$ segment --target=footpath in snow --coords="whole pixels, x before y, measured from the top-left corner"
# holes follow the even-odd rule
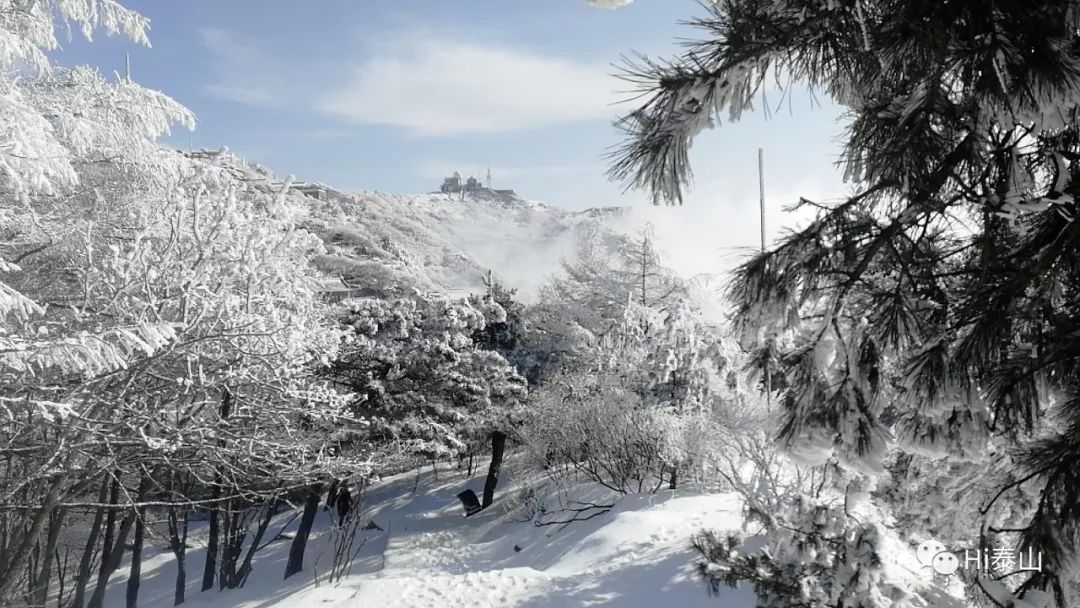
[[[708,597],[705,585],[691,572],[694,554],[689,545],[690,536],[702,529],[735,530],[741,522],[738,498],[732,495],[681,495],[670,492],[622,497],[609,512],[565,525],[536,526],[496,505],[467,519],[455,495],[467,486],[479,492],[483,478],[466,479],[454,470],[441,470],[437,483],[426,469],[414,495],[415,473],[401,475],[371,487],[365,497],[364,523],[372,519],[382,530],[367,530],[350,574],[335,584],[324,580],[332,554],[329,515],[321,512],[318,532],[311,540],[303,574],[281,581],[289,543],[281,540],[266,547],[255,560],[255,571],[246,587],[236,591],[198,593],[196,580],[189,580],[189,607],[342,608],[357,606],[420,607],[518,607],[545,608],[583,606],[753,608],[755,600],[750,588],[724,589],[719,597]],[[142,606],[169,607],[175,567],[167,550],[147,560]],[[189,578],[198,578],[204,557],[202,551],[193,549],[188,561]],[[114,579],[109,599],[123,606],[123,576]],[[563,521],[574,513],[550,513],[545,519]],[[514,485],[506,478],[499,496],[505,499]],[[312,579],[317,572],[321,580],[316,586]],[[558,506],[551,500],[548,509]]]

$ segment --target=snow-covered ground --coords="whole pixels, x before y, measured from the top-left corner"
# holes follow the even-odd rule
[[[708,597],[705,585],[690,572],[694,556],[689,544],[690,535],[706,527],[722,530],[738,529],[741,519],[738,498],[729,494],[699,495],[668,492],[620,498],[612,510],[585,521],[541,526],[521,521],[520,513],[501,507],[498,498],[507,500],[514,487],[513,478],[503,479],[495,506],[467,519],[455,495],[468,486],[479,493],[484,479],[479,475],[468,481],[456,469],[440,469],[438,482],[426,467],[417,486],[415,472],[387,479],[369,489],[362,521],[374,521],[382,530],[369,530],[350,573],[337,584],[324,580],[331,561],[331,524],[329,514],[320,512],[317,529],[309,545],[304,572],[283,582],[282,577],[290,541],[274,541],[258,554],[250,581],[242,590],[198,592],[204,557],[201,530],[193,530],[188,560],[188,598],[185,607],[330,608],[357,606],[438,607],[456,606],[553,608],[563,606],[586,606],[752,608],[755,600],[750,588],[723,590],[721,597]],[[172,605],[175,565],[168,550],[153,548],[147,554],[139,605],[156,608]],[[113,579],[107,606],[123,606],[125,567]],[[573,513],[550,513],[544,521],[561,521]]]

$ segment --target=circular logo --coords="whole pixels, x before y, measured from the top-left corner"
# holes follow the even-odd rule
[[[932,568],[934,557],[938,554],[946,551],[945,545],[935,540],[926,540],[917,547],[916,554],[918,560],[921,565]]]
[[[935,572],[945,575],[952,575],[959,569],[959,561],[956,555],[947,551],[942,551],[933,556],[932,565]]]

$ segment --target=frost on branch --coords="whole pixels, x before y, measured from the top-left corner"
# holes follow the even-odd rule
[[[801,496],[784,505],[774,515],[778,525],[770,531],[768,548],[748,551],[746,539],[743,535],[721,536],[713,532],[704,532],[693,538],[693,547],[700,555],[696,565],[698,574],[709,583],[711,593],[716,593],[723,585],[734,588],[745,582],[753,586],[758,606],[773,608],[793,606],[834,606],[838,608],[913,608],[923,603],[909,582],[895,579],[885,567],[884,561],[892,547],[885,544],[886,530],[880,524],[855,522],[843,510]]]
[[[370,421],[369,437],[374,444],[409,454],[437,457],[464,452],[469,441],[483,435],[486,430],[503,428],[514,415],[525,392],[525,382],[499,353],[479,348],[474,339],[482,337],[486,324],[484,314],[468,301],[432,295],[393,300],[363,298],[352,301],[343,322],[353,333],[351,342],[345,347],[331,370],[332,376],[356,395],[351,407],[356,415]]]
[[[51,570],[47,560],[30,559],[32,548],[44,539],[43,521],[59,532],[59,511],[82,517],[87,502],[113,500],[113,513],[130,524],[148,500],[167,507],[172,527],[198,504],[234,523],[271,511],[282,498],[333,477],[353,481],[369,474],[372,461],[358,440],[366,427],[345,408],[348,397],[318,375],[336,354],[343,335],[316,294],[310,258],[325,251],[319,238],[295,225],[305,205],[287,193],[260,188],[224,158],[199,159],[163,149],[157,140],[176,125],[192,128],[195,117],[179,103],[126,79],[110,80],[87,68],[53,69],[46,53],[56,48],[56,24],[122,34],[144,43],[147,20],[110,0],[0,0],[0,198],[7,202],[0,211],[0,455],[9,482],[0,493],[0,526],[6,551],[0,567],[0,604],[24,604],[26,584]],[[173,538],[174,552],[186,545]]]

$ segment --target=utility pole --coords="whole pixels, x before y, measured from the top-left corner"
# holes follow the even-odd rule
[[[758,152],[759,189],[760,217],[760,229],[761,251],[766,252],[766,237],[765,214],[765,190],[764,167],[764,149],[759,147]]]
[[[764,156],[764,148],[758,148],[759,191],[760,231],[760,247],[763,255],[766,250],[765,199]],[[771,372],[770,368],[771,360],[771,337],[767,336],[767,347],[769,356],[766,361],[765,374],[765,383],[767,407],[767,412],[771,413]]]

